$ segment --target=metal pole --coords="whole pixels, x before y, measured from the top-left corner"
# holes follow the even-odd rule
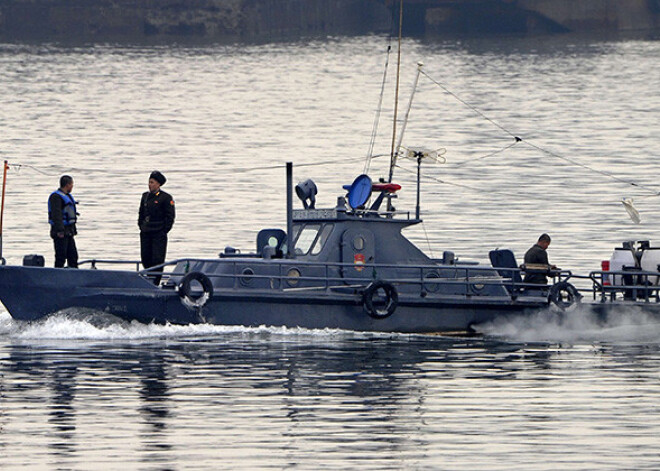
[[[420,179],[422,155],[421,151],[417,157],[417,180],[416,215],[416,219],[419,220],[420,218],[420,194],[421,190],[420,187],[421,177]]]
[[[295,255],[293,241],[293,202],[292,191],[293,187],[292,182],[293,179],[292,174],[292,162],[286,162],[287,196],[287,234],[287,258],[295,258]]]
[[[3,176],[2,193],[0,213],[0,263],[5,266],[6,262],[3,256],[2,243],[3,221],[5,200],[6,186],[6,180],[8,167],[8,163],[5,159],[4,163]]]
[[[394,106],[392,139],[389,174],[388,182],[391,183],[393,174],[394,166],[396,162],[395,146],[396,138],[397,113],[398,109],[399,82],[400,78],[401,50],[402,31],[403,11],[403,0],[400,0],[399,11],[399,29],[398,42],[397,65],[395,96]],[[390,200],[388,200],[388,211],[390,204]]]
[[[418,62],[417,65],[418,67],[411,94],[406,112],[402,125],[400,132],[395,154],[397,157],[400,151],[404,135],[407,125],[409,119],[409,115],[411,110],[418,83],[422,70],[423,62]],[[396,158],[395,161],[396,164]]]

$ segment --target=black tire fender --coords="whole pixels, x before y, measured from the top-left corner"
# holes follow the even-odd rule
[[[392,315],[396,310],[398,303],[398,294],[394,286],[390,283],[378,280],[369,284],[363,293],[362,301],[365,312],[371,317],[377,319],[383,319]]]
[[[551,286],[549,294],[549,301],[563,311],[564,311],[581,302],[582,297],[574,286],[566,281],[561,281]]]
[[[200,308],[207,304],[213,295],[213,286],[211,281],[208,276],[203,273],[195,271],[185,275],[178,286],[178,292],[183,303],[187,306],[193,308]],[[193,295],[192,288],[192,282],[194,281],[198,282],[202,287],[202,293],[198,295]]]

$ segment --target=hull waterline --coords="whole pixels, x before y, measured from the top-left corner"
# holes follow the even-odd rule
[[[129,321],[182,324],[207,323],[219,325],[274,326],[383,332],[421,332],[467,331],[474,325],[492,320],[498,316],[529,313],[539,308],[538,303],[533,305],[496,303],[486,300],[467,302],[413,302],[402,298],[394,313],[384,319],[375,319],[366,313],[360,296],[353,294],[321,293],[297,293],[258,291],[217,290],[210,301],[202,308],[191,308],[184,303],[175,289],[156,287],[137,273],[111,270],[66,270],[46,268],[0,266],[0,297],[11,315],[17,320],[34,321],[63,310],[76,309],[89,309],[110,314]]]

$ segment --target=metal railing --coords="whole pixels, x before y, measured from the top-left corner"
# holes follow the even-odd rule
[[[657,284],[660,280],[660,272],[655,272],[640,270],[620,270],[618,271],[591,271],[588,277],[592,282],[592,289],[593,299],[603,302],[626,301],[642,301],[648,303],[654,302],[659,304],[660,300],[660,285]]]
[[[511,268],[454,264],[403,265],[399,264],[365,264],[317,262],[294,259],[283,259],[279,261],[255,259],[207,259],[185,258],[171,261],[146,269],[140,269],[140,261],[94,259],[81,261],[80,265],[89,264],[91,269],[97,269],[101,265],[134,265],[137,273],[147,279],[159,279],[162,288],[174,288],[188,272],[201,270],[193,267],[203,264],[232,266],[232,270],[224,273],[210,273],[203,269],[204,274],[214,280],[230,280],[224,287],[232,289],[252,289],[259,288],[273,291],[292,292],[353,290],[359,293],[375,280],[383,280],[400,287],[408,294],[416,294],[422,297],[448,296],[469,298],[495,295],[484,288],[488,286],[497,286],[506,289],[506,296],[514,300],[522,296],[546,296],[552,285],[540,285],[521,281],[526,273],[542,273],[553,279],[553,283],[573,278],[592,278],[575,276],[569,270],[527,270]],[[271,273],[259,273],[261,269],[267,270]],[[260,279],[268,282],[259,284]],[[356,271],[361,274],[351,276]]]
[[[484,266],[438,265],[365,264],[357,266],[352,263],[327,263],[298,260],[274,260],[196,259],[179,259],[138,272],[145,277],[162,276],[161,286],[174,288],[188,272],[201,271],[223,288],[238,290],[251,290],[258,289],[283,292],[335,292],[345,290],[350,294],[360,293],[375,280],[386,281],[398,287],[401,293],[419,296],[423,298],[449,297],[472,298],[482,296],[498,297],[484,288],[490,285],[504,288],[500,295],[511,300],[526,296],[545,297],[552,285],[540,285],[521,281],[525,271],[517,268],[496,268]],[[573,276],[569,270],[552,270],[543,272],[557,281],[566,281]],[[210,273],[202,266],[207,263],[233,267],[225,273]],[[351,275],[355,270],[359,270],[360,275]],[[174,267],[173,271],[167,271],[167,267]]]
[[[175,260],[147,269],[140,269],[141,262],[134,260],[119,260],[93,259],[81,261],[79,265],[90,265],[90,269],[98,269],[99,265],[122,266],[133,265],[138,274],[147,279],[162,277],[161,288],[174,288],[187,273],[194,270],[185,268],[204,263],[230,265],[233,269],[226,273],[204,273],[211,279],[230,280],[226,288],[247,290],[254,289],[260,279],[268,281],[261,284],[261,289],[285,292],[325,291],[332,292],[347,290],[359,293],[372,282],[379,279],[400,287],[408,294],[416,294],[422,297],[448,296],[469,298],[481,296],[486,286],[499,286],[505,288],[512,301],[521,296],[546,296],[553,284],[570,280],[587,280],[591,287],[576,287],[581,294],[590,294],[593,299],[602,302],[629,301],[652,303],[660,303],[660,272],[637,270],[603,271],[591,271],[588,276],[574,274],[568,270],[533,270],[456,264],[452,265],[435,264],[423,265],[377,264],[327,263],[284,258],[280,261],[255,259],[202,259],[186,258]],[[542,273],[554,280],[549,286],[520,282],[526,273]],[[350,276],[351,270],[370,275]],[[273,273],[258,273],[260,268],[268,268]],[[185,265],[183,270],[176,270],[179,265]],[[246,272],[246,268],[251,268],[252,272]],[[294,276],[291,270],[298,270]],[[454,293],[447,294],[447,288]],[[395,273],[404,275],[390,276]]]
[[[140,271],[141,261],[117,260],[89,259],[91,260],[84,260],[79,262],[79,266],[89,264],[91,269],[98,269],[97,264],[118,265],[136,265],[136,271]]]

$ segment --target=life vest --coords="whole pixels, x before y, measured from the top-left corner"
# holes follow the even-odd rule
[[[67,194],[58,189],[50,195],[56,194],[62,198],[63,202],[62,214],[64,226],[69,226],[75,224],[77,219],[77,214],[76,207],[77,203],[71,194]],[[49,197],[48,204],[49,223],[54,226],[54,222],[52,219],[52,211],[50,201]]]

